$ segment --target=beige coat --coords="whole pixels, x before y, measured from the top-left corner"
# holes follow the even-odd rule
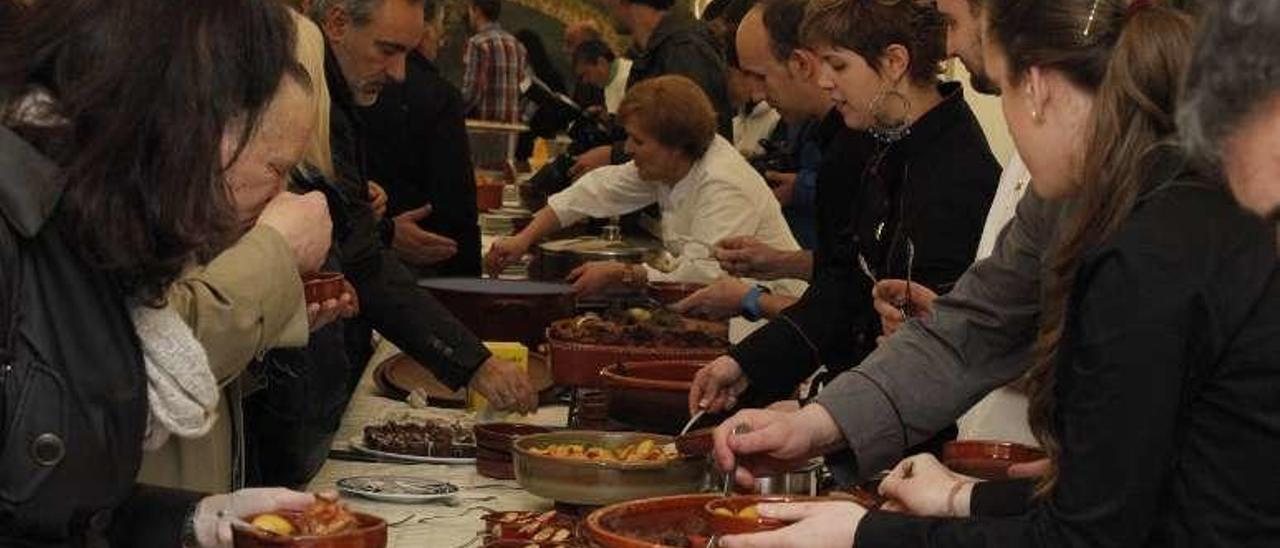
[[[187,323],[206,350],[213,373],[224,388],[217,421],[208,435],[198,439],[171,438],[163,447],[144,455],[139,481],[149,484],[207,492],[225,492],[233,486],[234,451],[242,444],[233,442],[233,417],[239,425],[240,393],[237,379],[254,358],[273,348],[305,346],[308,339],[308,323],[301,281],[292,252],[283,237],[271,227],[257,226],[234,245],[204,266],[191,269],[178,280],[168,293],[169,304]]]

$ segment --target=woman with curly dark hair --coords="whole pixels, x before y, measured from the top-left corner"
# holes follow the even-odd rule
[[[26,7],[20,2],[7,2],[0,25],[0,210],[5,220],[0,240],[0,545],[222,546],[230,543],[230,517],[310,504],[312,496],[279,489],[249,490],[214,496],[135,485],[142,453],[172,436],[202,436],[216,416],[217,388],[199,343],[166,304],[166,294],[183,271],[218,255],[273,211],[285,177],[301,152],[311,125],[261,124],[292,109],[309,93],[309,79],[294,60],[292,26],[282,4],[247,0],[185,3],[144,0],[42,0]],[[281,150],[260,146],[264,140],[287,145]],[[287,138],[267,134],[283,129]]]

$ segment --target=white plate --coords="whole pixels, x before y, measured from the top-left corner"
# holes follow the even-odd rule
[[[352,450],[374,456],[403,461],[434,464],[474,464],[476,459],[473,457],[468,458],[434,457],[394,453],[386,452],[370,448],[363,444],[363,438],[360,436],[350,438],[349,443]]]
[[[337,487],[342,492],[360,496],[379,501],[406,503],[423,502],[453,497],[461,490],[451,483],[427,479],[407,476],[372,475],[349,477],[338,480]]]

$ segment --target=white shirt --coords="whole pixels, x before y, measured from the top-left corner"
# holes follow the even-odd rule
[[[616,114],[619,106],[625,96],[626,86],[632,66],[632,61],[626,58],[619,57],[614,60],[614,77],[604,89],[605,104],[608,112]]]
[[[765,152],[759,143],[762,139],[766,139],[774,130],[781,118],[780,114],[766,102],[762,101],[755,105],[751,112],[737,114],[733,120],[734,146],[747,158],[758,156]]]
[[[790,231],[776,199],[763,179],[725,139],[717,135],[705,155],[694,164],[687,175],[674,185],[642,180],[633,161],[617,166],[606,166],[587,173],[570,187],[550,197],[548,203],[562,225],[569,226],[587,217],[602,218],[634,212],[656,202],[662,211],[661,234],[664,247],[675,257],[674,270],[668,274],[647,267],[649,280],[710,283],[724,274],[704,244],[713,245],[726,237],[750,235],[777,249],[796,250],[800,248]]]
[[[993,251],[1000,233],[1014,216],[1018,204],[1030,183],[1031,175],[1019,155],[1015,151],[1003,172],[987,216],[975,259],[981,260],[989,256]]]
[[[958,420],[959,439],[1008,441],[1033,446],[1039,446],[1029,427],[1027,416],[1028,401],[1025,395],[1008,387],[1000,387],[988,394]],[[1015,214],[1017,205],[1030,183],[1031,175],[1016,151],[1009,161],[1003,173],[987,217],[975,260],[982,260],[993,252],[997,238]]]

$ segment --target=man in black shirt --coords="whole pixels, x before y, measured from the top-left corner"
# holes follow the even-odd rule
[[[349,324],[348,344],[353,364],[365,364],[371,353],[369,333],[373,328],[424,366],[430,367],[440,381],[454,389],[467,385],[486,396],[498,409],[532,411],[537,400],[526,375],[513,364],[493,357],[480,341],[427,292],[416,285],[416,277],[384,246],[395,237],[379,229],[370,206],[358,107],[372,105],[388,83],[403,80],[407,53],[420,42],[423,30],[422,0],[318,0],[311,13],[326,37],[325,75],[331,96],[331,140],[342,203],[330,209],[342,209],[347,230],[339,245],[343,271],[356,288],[361,307],[360,316]]]
[[[854,193],[863,160],[871,153],[874,145],[867,134],[846,128],[841,117],[832,107],[829,97],[817,84],[820,60],[813,52],[799,46],[799,24],[804,12],[803,0],[786,0],[768,9],[756,7],[744,17],[736,37],[736,49],[742,71],[763,83],[764,95],[754,99],[766,100],[780,113],[787,124],[805,126],[796,147],[801,151],[808,150],[821,158],[816,168],[793,174],[773,174],[793,186],[798,178],[816,178],[814,201],[817,243],[814,250],[780,251],[749,237],[720,242],[717,257],[726,271],[737,276],[756,279],[792,278],[810,280],[826,277],[836,278],[853,272],[834,274],[841,265],[835,258],[839,236],[849,224]],[[772,318],[799,299],[756,291],[748,297],[750,286],[736,279],[726,279],[676,305],[677,309],[721,317],[737,316],[749,308],[766,318]]]
[[[435,246],[444,251],[425,256],[421,262],[416,254],[400,253],[401,260],[413,265],[423,276],[480,276],[480,235],[477,218],[474,174],[465,123],[465,114],[460,91],[440,74],[434,62],[442,32],[442,10],[438,0],[424,0],[424,17],[427,29],[417,47],[407,54],[404,82],[387,84],[374,105],[360,110],[368,153],[368,173],[371,179],[382,185],[387,193],[387,215],[392,217],[430,206],[430,214],[417,225],[449,245]]]

